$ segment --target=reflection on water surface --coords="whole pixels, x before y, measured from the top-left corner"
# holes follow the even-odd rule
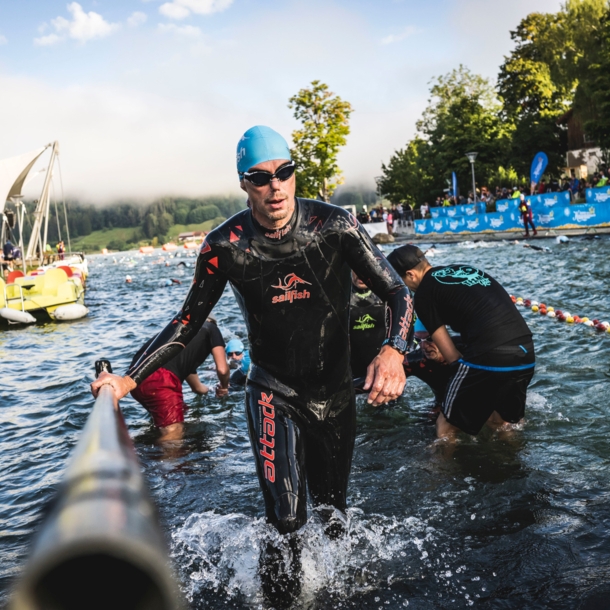
[[[433,394],[417,380],[411,380],[406,394],[395,406],[376,412],[359,398],[359,427],[346,521],[347,535],[331,542],[314,512],[300,535],[302,583],[295,607],[308,608],[500,608],[607,608],[610,576],[610,460],[608,408],[610,401],[610,337],[580,326],[570,326],[525,312],[535,336],[539,364],[529,395],[525,424],[509,435],[484,433],[476,439],[464,438],[454,450],[433,442],[433,428],[427,415]],[[123,370],[139,345],[162,327],[184,298],[193,269],[155,263],[158,257],[129,256],[92,257],[87,300],[92,316],[70,324],[40,326],[0,333],[2,436],[0,442],[1,601],[6,601],[10,583],[21,567],[45,502],[51,497],[93,402],[88,392],[94,359],[108,356],[117,371]],[[194,608],[257,608],[264,605],[257,571],[260,551],[278,535],[262,521],[263,509],[246,431],[242,397],[238,391],[223,402],[189,395],[187,438],[181,446],[159,448],[146,415],[131,398],[121,404],[167,530],[178,571]],[[443,245],[437,249],[432,264],[455,262],[476,265],[493,275],[515,295],[536,299],[582,315],[610,320],[609,239],[558,244],[545,240],[552,253],[542,253],[507,243]],[[245,328],[231,292],[227,289],[216,311],[224,337],[245,336]],[[160,287],[160,281],[172,276],[185,280],[182,286]],[[135,279],[131,285],[123,282],[127,272]],[[212,381],[213,370],[202,375]]]

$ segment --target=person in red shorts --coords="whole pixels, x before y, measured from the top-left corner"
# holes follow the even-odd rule
[[[182,385],[185,380],[195,394],[206,395],[210,389],[198,378],[197,370],[211,353],[214,360],[219,381],[215,390],[217,398],[228,394],[229,376],[229,368],[226,357],[224,341],[214,319],[209,317],[193,340],[175,357],[141,383],[131,394],[152,415],[154,423],[159,429],[161,433],[160,441],[180,440],[183,435],[184,414],[187,408],[183,396]],[[134,357],[133,362],[138,359],[155,337],[153,337],[143,345]]]

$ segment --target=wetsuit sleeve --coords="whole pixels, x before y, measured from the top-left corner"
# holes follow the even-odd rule
[[[126,372],[138,385],[151,374],[177,355],[196,335],[214,306],[219,299],[227,283],[227,279],[222,270],[222,256],[204,241],[197,263],[192,286],[187,296],[182,308],[166,327],[162,330],[143,353],[138,360],[133,363]]]
[[[387,338],[404,353],[407,349],[413,322],[413,305],[409,290],[404,284],[396,272],[372,241],[370,237],[354,217],[350,215],[350,225],[342,236],[342,249],[347,263],[358,276],[381,299],[386,303],[388,319],[387,329]]]

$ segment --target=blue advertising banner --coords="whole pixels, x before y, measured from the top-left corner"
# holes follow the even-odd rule
[[[586,189],[586,203],[604,203],[610,200],[610,185],[602,187],[596,188],[590,188]]]
[[[429,233],[429,223],[432,222],[428,219],[421,220],[414,220],[414,229],[416,234],[425,234]]]
[[[487,230],[496,232],[499,231],[508,231],[520,228],[520,215],[516,212],[501,212],[489,213],[485,215],[487,219]]]
[[[548,193],[527,197],[527,199],[530,203],[534,213],[547,214],[553,209],[562,207],[570,204],[570,195],[568,191],[564,191],[562,192],[558,192]]]
[[[568,205],[560,208],[552,209],[546,213],[539,213],[534,215],[535,221],[540,227],[559,228],[567,229],[572,228],[600,226],[606,226],[610,225],[610,203],[602,204],[588,204]]]
[[[506,199],[496,200],[496,212],[500,212],[504,213],[504,212],[510,211],[518,209],[519,199],[515,199],[511,198],[512,199]]]
[[[415,234],[468,233],[512,231],[522,231],[522,221],[520,215],[516,209],[511,211],[482,214],[475,214],[468,216],[444,217],[415,221]],[[560,205],[553,199],[549,199],[549,205],[545,207],[543,202],[537,201],[538,211],[534,213],[534,220],[538,228],[549,228],[562,229],[590,227],[610,226],[610,202],[594,204]],[[563,194],[551,194],[554,196]]]
[[[453,218],[461,216],[469,216],[476,213],[476,208],[475,204],[461,204],[461,205],[442,207],[436,207],[430,208],[430,214],[433,219],[444,218]]]
[[[537,184],[540,180],[548,164],[548,159],[547,155],[543,152],[538,152],[535,156],[532,162],[530,173],[531,182]]]

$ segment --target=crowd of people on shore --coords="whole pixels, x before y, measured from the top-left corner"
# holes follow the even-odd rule
[[[387,226],[388,232],[391,236],[396,228],[403,227],[412,227],[415,215],[414,206],[407,202],[400,202],[402,203],[392,204],[387,208],[380,204],[369,211],[366,208],[357,214],[358,221],[362,224],[385,222]]]

